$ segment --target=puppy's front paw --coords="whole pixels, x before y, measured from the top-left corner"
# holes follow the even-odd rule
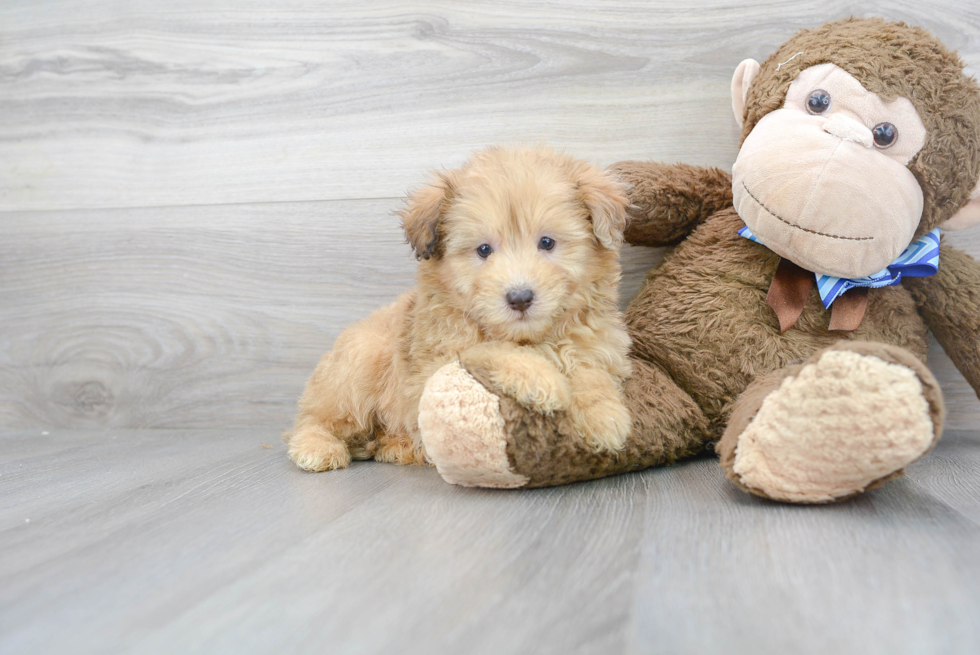
[[[338,439],[321,426],[305,426],[292,434],[288,439],[288,455],[298,467],[308,471],[315,472],[339,469],[347,467],[351,460],[351,454],[346,444]]]
[[[547,414],[566,409],[570,404],[571,390],[567,379],[556,368],[552,371],[510,369],[496,373],[495,380],[502,391],[526,408],[542,413]]]
[[[571,389],[568,379],[547,359],[531,351],[514,347],[508,348],[494,348],[477,346],[463,353],[460,358],[460,363],[471,372],[481,371],[480,377],[488,382],[488,386],[496,393],[509,396],[521,405],[535,411],[548,414],[566,409],[571,402]]]
[[[570,415],[574,426],[587,441],[598,450],[605,450],[614,451],[622,449],[630,432],[631,426],[631,417],[626,407],[616,398],[605,398],[584,406],[573,401],[569,409]]]

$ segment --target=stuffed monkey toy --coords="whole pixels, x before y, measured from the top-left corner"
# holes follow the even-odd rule
[[[574,432],[563,412],[535,413],[493,388],[491,372],[464,361],[445,366],[430,379],[421,400],[419,422],[426,451],[446,481],[462,485],[516,488],[554,485],[663,465],[713,448],[727,477],[745,491],[782,502],[823,503],[851,497],[901,475],[905,467],[929,451],[941,434],[944,410],[940,388],[925,364],[928,328],[975,390],[980,394],[980,264],[940,241],[939,232],[980,224],[980,89],[956,55],[923,29],[876,19],[851,18],[797,33],[761,65],[750,59],[739,64],[732,82],[733,106],[743,140],[731,175],[716,169],[626,161],[612,167],[631,187],[632,215],[626,241],[643,246],[677,245],[651,273],[626,312],[634,371],[622,391],[632,419],[631,433],[621,451],[597,451]]]

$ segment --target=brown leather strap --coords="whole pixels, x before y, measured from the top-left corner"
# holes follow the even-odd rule
[[[806,300],[815,284],[814,274],[785,259],[781,259],[767,295],[767,303],[775,312],[779,320],[781,333],[785,333],[796,323],[802,313]]]
[[[867,309],[869,294],[869,288],[858,287],[849,290],[835,300],[831,306],[831,320],[829,326],[829,330],[853,331],[859,327]]]

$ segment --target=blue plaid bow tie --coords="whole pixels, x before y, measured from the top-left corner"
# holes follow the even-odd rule
[[[883,270],[870,276],[854,279],[842,278],[814,273],[818,290],[825,308],[830,308],[833,302],[848,290],[857,287],[880,288],[898,284],[903,276],[912,277],[928,277],[936,274],[939,264],[940,230],[936,228],[910,244],[896,260]],[[739,229],[738,234],[754,242],[764,245],[747,226]]]

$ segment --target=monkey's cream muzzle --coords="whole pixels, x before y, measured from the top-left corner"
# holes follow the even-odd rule
[[[791,85],[784,107],[763,117],[744,141],[733,169],[734,208],[753,233],[774,252],[813,272],[847,278],[860,278],[882,270],[904,251],[912,240],[923,211],[923,198],[920,186],[906,165],[924,144],[925,130],[909,100],[902,98],[886,103],[863,88],[853,77],[831,63],[808,68]],[[884,121],[897,125],[899,137],[891,148],[880,149],[875,146],[871,128]],[[826,112],[816,116],[807,111],[806,99],[816,89],[828,92],[832,103]]]

